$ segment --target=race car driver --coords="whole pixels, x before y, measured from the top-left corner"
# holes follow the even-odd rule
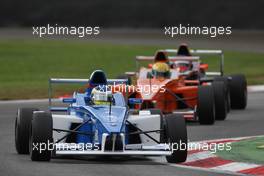
[[[112,91],[106,86],[98,86],[94,88],[93,88],[91,92],[91,98],[92,104],[97,105],[109,105],[111,100],[113,96]]]
[[[153,77],[158,79],[161,78],[169,78],[170,76],[170,68],[168,64],[164,62],[156,62],[152,67],[152,75]]]

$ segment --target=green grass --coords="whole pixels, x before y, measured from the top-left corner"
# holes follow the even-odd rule
[[[232,150],[228,151],[218,151],[216,154],[221,157],[228,160],[231,160],[239,162],[246,162],[251,163],[264,164],[264,149],[259,149],[256,147],[264,145],[264,137],[259,137],[257,138],[248,140],[244,140],[239,142],[232,143],[231,148],[232,146]]]
[[[88,78],[91,72],[96,69],[103,69],[107,74],[109,78],[113,78],[126,71],[134,71],[136,67],[134,59],[135,55],[152,55],[157,49],[165,47],[149,46],[127,45],[119,45],[96,43],[90,43],[82,41],[69,41],[39,40],[13,40],[9,41],[0,41],[0,99],[9,99],[38,98],[47,97],[48,77]],[[228,73],[236,73],[238,72],[245,73],[250,84],[264,84],[264,54],[225,52],[225,71]],[[57,90],[57,94],[62,94],[71,90],[65,86],[60,86]],[[213,59],[206,59],[212,68],[217,68],[217,61]]]

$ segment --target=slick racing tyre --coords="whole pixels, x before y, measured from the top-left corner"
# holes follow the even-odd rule
[[[178,163],[186,161],[187,155],[188,144],[187,143],[187,131],[186,127],[185,120],[182,115],[176,114],[170,114],[163,117],[165,118],[164,131],[165,132],[164,137],[164,141],[166,141],[166,143],[172,145],[170,146],[173,152],[172,155],[166,157],[167,162],[172,163]]]
[[[199,86],[198,89],[198,97],[197,110],[197,114],[199,119],[199,123],[201,124],[210,125],[214,124],[215,120],[215,109],[214,94],[213,87],[208,85],[206,86]]]
[[[17,116],[15,122],[15,144],[16,150],[18,154],[29,154],[29,139],[31,122],[33,114],[34,111],[38,111],[38,109],[34,108],[19,108],[17,112]]]
[[[52,131],[53,127],[52,116],[50,113],[44,112],[37,112],[33,114],[33,117],[31,126],[30,147],[30,152],[31,160],[34,161],[48,161],[51,159],[52,149],[53,149],[52,142],[53,142],[52,137]]]
[[[225,120],[228,112],[228,102],[226,86],[224,82],[220,82],[220,81],[218,82],[213,82],[212,84],[214,92],[215,108],[215,116],[216,120]]]
[[[230,84],[230,92],[231,108],[234,109],[245,109],[247,105],[247,82],[245,76],[241,74],[237,74],[235,75],[231,75],[231,80],[229,86]]]
[[[218,76],[216,77],[215,77],[213,82],[224,82],[226,88],[226,92],[227,96],[226,94],[228,106],[227,112],[230,112],[231,106],[230,93],[229,82],[229,78],[226,76]]]

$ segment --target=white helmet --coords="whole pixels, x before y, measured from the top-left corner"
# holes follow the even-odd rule
[[[176,61],[174,62],[175,66],[179,72],[185,72],[191,70],[192,70],[192,63],[189,61]]]

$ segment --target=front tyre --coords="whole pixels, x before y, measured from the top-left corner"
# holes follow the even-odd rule
[[[29,145],[30,131],[31,121],[33,116],[33,112],[36,111],[38,111],[38,109],[34,108],[19,108],[17,112],[17,116],[15,122],[15,144],[16,150],[18,154],[29,154]]]
[[[31,127],[31,131],[30,142],[29,147],[30,145],[30,152],[31,160],[34,161],[49,161],[51,158],[52,151],[54,146],[52,144],[53,140],[52,139],[52,131],[53,127],[52,116],[50,113],[44,112],[35,112],[33,116]]]
[[[165,123],[164,127],[165,132],[164,141],[165,141],[172,146],[169,146],[174,148],[172,155],[166,157],[167,162],[172,163],[178,163],[186,161],[187,155],[188,144],[187,137],[187,131],[184,117],[182,115],[176,114],[170,114],[165,116]]]

